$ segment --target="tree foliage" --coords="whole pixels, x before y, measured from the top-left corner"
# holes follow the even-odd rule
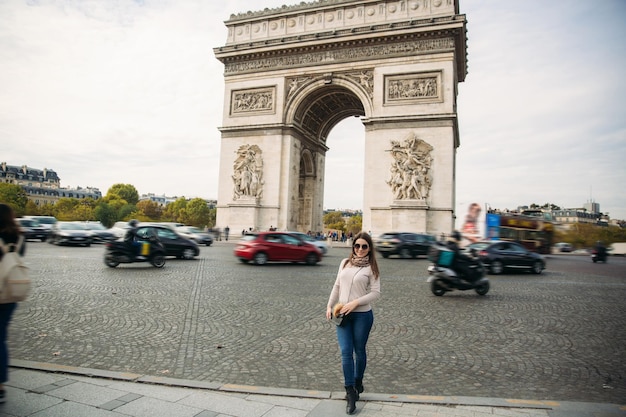
[[[334,211],[328,213],[323,216],[323,220],[324,226],[328,229],[342,231],[346,231],[346,223],[342,216],[342,212],[338,211]]]
[[[21,216],[25,214],[28,200],[28,195],[21,186],[14,184],[4,183],[0,183],[0,202],[11,206],[16,216]]]
[[[557,231],[555,234],[555,242],[566,242],[571,244],[578,249],[593,247],[597,241],[602,241],[607,247],[613,243],[626,241],[626,229],[620,227],[610,226],[598,226],[593,224],[577,223],[565,231]]]
[[[347,224],[347,232],[352,234],[355,235],[361,231],[362,229],[362,216],[360,215],[354,215],[349,218]]]
[[[124,184],[118,183],[111,186],[107,192],[107,197],[111,197],[116,196],[130,204],[135,205],[139,200],[139,195],[137,189],[133,185],[129,184]]]

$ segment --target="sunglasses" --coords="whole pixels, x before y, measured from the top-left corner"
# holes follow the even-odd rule
[[[359,249],[367,250],[369,248],[368,244],[362,244],[355,243],[353,247],[358,250]]]

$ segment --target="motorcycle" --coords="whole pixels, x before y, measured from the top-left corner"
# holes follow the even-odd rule
[[[594,263],[598,262],[602,262],[606,263],[607,261],[607,255],[606,251],[596,250],[598,249],[593,249],[591,254],[591,258],[593,262]]]
[[[143,240],[137,242],[140,244],[140,256],[135,253],[135,247],[130,247],[122,240],[113,241],[105,243],[105,254],[104,261],[106,265],[112,268],[116,267],[121,263],[148,262],[155,267],[162,268],[165,264],[166,258],[166,251],[164,245],[155,237],[150,237],[147,241]]]
[[[465,271],[465,276],[458,269],[454,270],[454,262],[455,252],[444,246],[435,245],[430,249],[429,259],[434,263],[428,267],[429,276],[426,282],[430,283],[431,292],[437,296],[442,296],[447,292],[455,290],[475,290],[478,295],[486,295],[490,288],[490,283],[486,275],[486,270],[480,260],[475,257],[468,257],[468,266]]]

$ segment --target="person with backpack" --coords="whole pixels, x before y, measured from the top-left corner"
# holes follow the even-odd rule
[[[0,303],[0,403],[5,402],[5,394],[4,383],[8,381],[8,368],[9,354],[7,344],[7,339],[8,327],[17,304],[16,302]],[[0,203],[0,237],[5,245],[16,244],[21,241],[20,247],[16,249],[20,256],[24,256],[25,252],[25,239],[21,238],[21,232],[15,218],[13,209],[8,205]],[[0,263],[4,255],[4,251],[0,248]]]

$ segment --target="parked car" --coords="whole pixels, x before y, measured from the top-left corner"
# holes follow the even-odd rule
[[[58,221],[53,226],[47,241],[52,244],[63,245],[61,244],[72,245],[90,246],[92,242],[91,232],[85,228],[85,224],[81,222],[65,221]]]
[[[151,235],[154,233],[165,247],[166,251],[166,256],[174,256],[183,259],[192,259],[199,255],[200,251],[196,242],[179,234],[169,226],[167,225],[144,223],[139,223],[137,230],[137,235],[141,238],[148,240]]]
[[[114,232],[107,228],[99,222],[86,222],[84,224],[86,229],[90,231],[92,236],[92,243],[102,243],[117,240],[118,236]]]
[[[500,274],[507,270],[528,270],[536,274],[540,274],[546,268],[546,262],[543,256],[535,252],[530,251],[522,245],[515,242],[503,241],[490,241],[488,242],[478,242],[468,245],[467,249],[471,250],[473,249],[486,268],[493,274]]]
[[[26,240],[32,239],[37,240],[44,242],[47,238],[50,232],[48,229],[40,225],[36,220],[29,218],[17,218],[16,220],[20,228],[20,229]]]
[[[211,246],[214,240],[210,234],[205,232],[199,228],[194,226],[178,226],[175,230],[181,235],[189,239],[194,240],[197,244],[202,245]]]
[[[322,255],[326,254],[328,250],[328,247],[325,240],[321,240],[317,239],[316,238],[305,233],[299,232],[287,232],[290,234],[294,235],[304,241],[312,244],[316,246],[321,251]]]
[[[568,252],[568,253],[573,251],[573,247],[571,244],[564,242],[559,242],[554,245],[554,248],[559,252]]]
[[[389,232],[379,236],[375,240],[375,248],[385,259],[392,255],[397,255],[401,258],[415,258],[421,255],[426,256],[432,244],[436,242],[436,238],[428,234],[424,234],[405,232]]]
[[[234,254],[241,262],[246,263],[252,261],[258,265],[263,265],[269,262],[303,262],[309,265],[314,265],[322,260],[323,255],[319,249],[314,245],[303,240],[292,234],[284,232],[261,232],[259,233],[250,233],[243,236],[234,249]]]

